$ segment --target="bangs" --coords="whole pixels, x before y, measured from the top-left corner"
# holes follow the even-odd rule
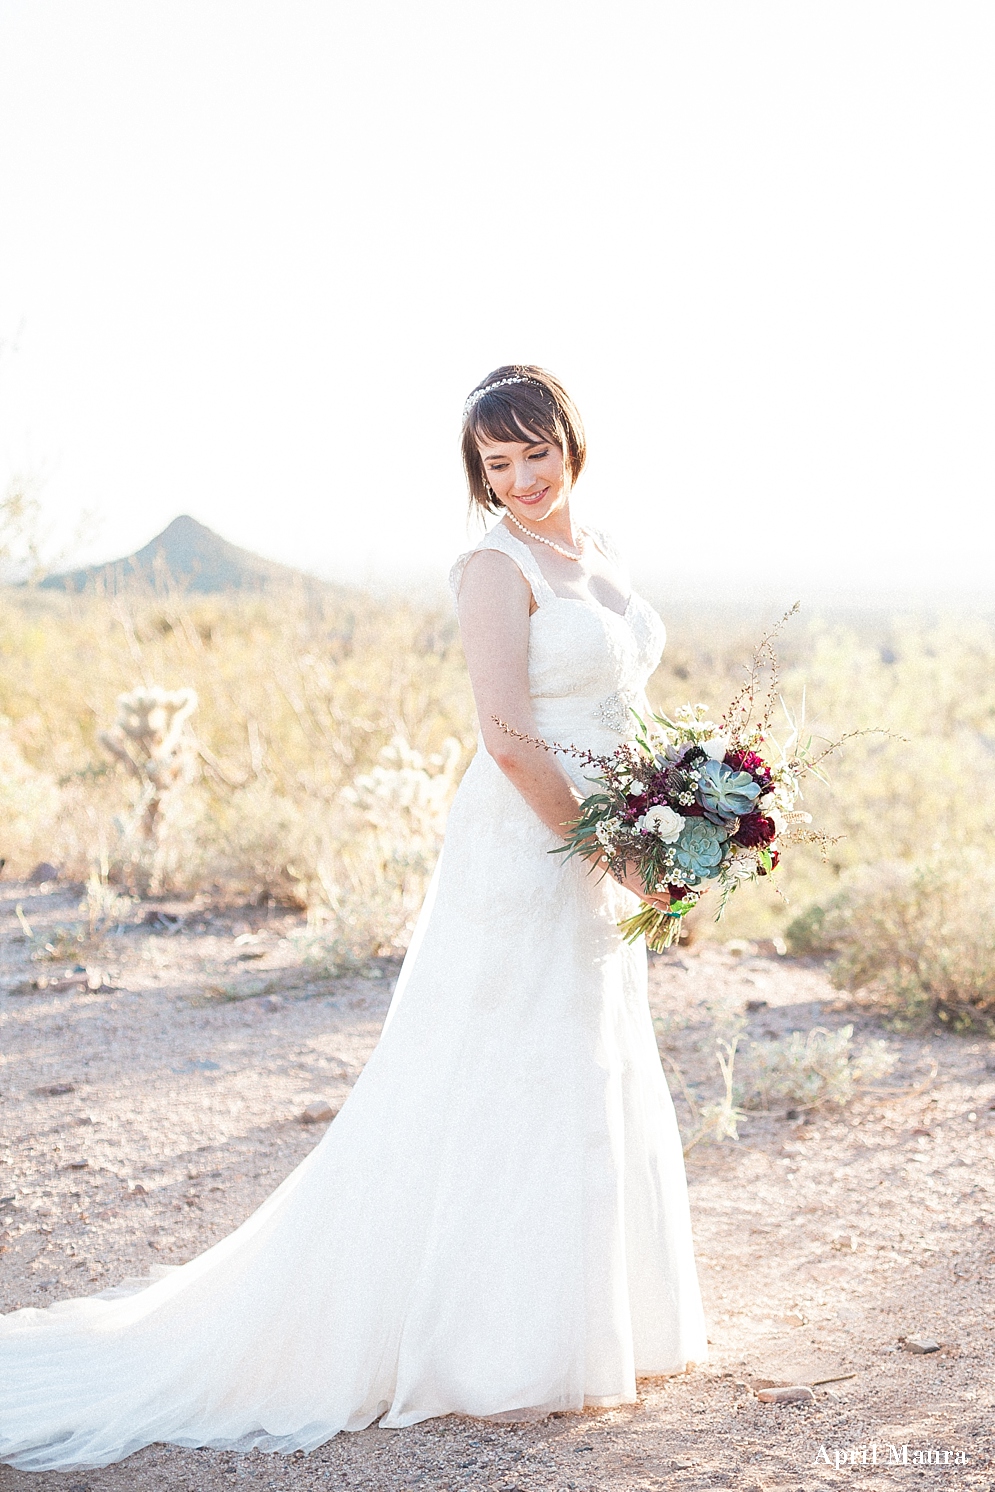
[[[537,390],[534,398],[523,397],[520,385],[515,397],[504,396],[504,390],[498,390],[481,398],[471,413],[468,423],[469,429],[475,439],[486,442],[520,442],[531,444],[549,440],[562,444],[564,432],[554,410],[548,409]]]

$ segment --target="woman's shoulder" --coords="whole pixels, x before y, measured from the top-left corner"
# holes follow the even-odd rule
[[[496,574],[507,570],[507,562],[511,562],[517,572],[522,575],[522,558],[515,552],[515,540],[500,523],[489,530],[474,547],[459,556],[450,570],[449,582],[454,601],[458,602],[460,589],[467,566],[477,556],[481,557],[477,569],[484,574],[488,568]]]

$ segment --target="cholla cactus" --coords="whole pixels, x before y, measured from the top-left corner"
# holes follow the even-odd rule
[[[152,842],[157,836],[164,795],[191,779],[194,760],[190,737],[184,726],[198,704],[196,692],[191,687],[170,692],[157,687],[136,689],[118,697],[118,718],[113,728],[100,734],[101,743],[124,765],[141,786],[141,797],[136,811],[135,828],[140,825],[144,839]]]
[[[461,749],[456,739],[446,739],[440,752],[426,757],[411,748],[406,739],[397,735],[381,753],[377,763],[340,792],[340,801],[346,811],[337,842],[327,844],[315,867],[316,881],[310,884],[307,956],[335,973],[362,966],[371,956],[405,946],[441,845],[447,811],[455,784]]]
[[[342,793],[342,800],[359,809],[367,822],[375,828],[427,847],[433,856],[441,840],[461,749],[456,739],[448,738],[439,754],[425,758],[398,735],[382,751],[378,762],[369,773],[359,776]]]

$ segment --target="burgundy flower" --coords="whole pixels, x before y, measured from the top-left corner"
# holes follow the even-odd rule
[[[754,776],[756,780],[764,784],[768,783],[771,778],[770,770],[766,762],[755,752],[748,750],[738,750],[727,753],[724,759],[725,764],[733,769],[747,772]]]
[[[736,843],[748,848],[757,848],[768,845],[776,836],[776,827],[773,820],[759,812],[753,812],[741,818],[739,828],[735,836]]]

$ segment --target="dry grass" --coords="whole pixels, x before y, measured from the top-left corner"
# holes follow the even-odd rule
[[[797,954],[811,953],[833,957],[832,979],[843,989],[872,991],[898,1019],[914,1023],[933,1016],[957,1029],[981,1029],[995,1034],[995,864],[981,852],[962,850],[956,858],[948,852],[925,863],[885,862],[859,868],[846,876],[840,889],[824,907],[816,903],[788,927],[788,946]]]
[[[448,800],[474,743],[473,707],[450,604],[340,590],[303,590],[278,596],[75,598],[27,590],[0,592],[0,852],[14,874],[48,859],[99,899],[100,889],[208,891],[216,896],[280,900],[310,909],[313,956],[337,968],[403,946],[438,845]],[[784,697],[818,735],[883,724],[896,734],[853,742],[831,766],[832,787],[810,787],[806,806],[829,834],[842,836],[824,861],[813,847],[794,848],[778,878],[786,902],[761,885],[736,892],[720,936],[771,936],[812,905],[824,908],[869,864],[927,864],[944,845],[963,853],[992,842],[995,796],[983,789],[995,745],[995,625],[983,618],[868,617],[793,622],[782,644]],[[723,709],[768,615],[663,606],[671,641],[650,692],[654,703],[669,710],[691,697]],[[162,796],[153,837],[140,832],[142,784],[99,741],[115,722],[122,692],[195,689],[199,702],[185,738],[195,768]],[[888,983],[905,927],[892,882],[875,873],[847,903],[855,938],[871,957],[851,978]],[[964,940],[966,978],[922,998],[946,1009],[963,989],[987,989],[993,953],[971,933],[971,917],[957,917],[956,876],[952,877],[943,920],[932,919],[937,968],[953,940]]]
[[[804,707],[809,729],[830,739],[850,730],[884,726],[893,734],[852,741],[826,764],[832,781],[829,789],[807,779],[805,807],[814,814],[816,826],[839,839],[825,862],[816,850],[795,848],[786,860],[780,884],[791,905],[784,908],[761,886],[738,891],[725,921],[731,935],[761,935],[779,931],[810,904],[827,902],[850,870],[886,859],[910,863],[934,858],[939,847],[952,846],[957,852],[990,846],[995,829],[995,797],[983,786],[995,762],[995,623],[982,617],[885,617],[870,614],[847,621],[804,617],[791,624],[781,640],[783,698],[795,712]],[[671,623],[671,645],[655,682],[656,696],[670,702],[689,693],[718,707],[740,677],[764,618],[729,618],[720,629],[692,613]]]
[[[342,950],[386,951],[403,941],[438,847],[445,809],[472,734],[472,709],[455,623],[449,609],[344,592],[301,591],[270,598],[72,597],[10,592],[0,602],[0,818],[9,873],[24,873],[40,860],[52,862],[70,880],[112,882],[131,890],[210,890],[218,896],[281,900],[310,908],[317,926],[330,918]],[[99,740],[115,722],[121,693],[157,687],[195,690],[199,702],[184,739],[195,768],[164,794],[152,837],[144,833],[141,783]]]
[[[886,1076],[894,1066],[894,1057],[880,1039],[854,1045],[852,1023],[833,1030],[816,1026],[804,1034],[794,1030],[784,1039],[753,1043],[747,1059],[744,1103],[767,1110],[776,1105],[791,1105],[802,1111],[829,1105],[844,1108],[867,1086]]]

